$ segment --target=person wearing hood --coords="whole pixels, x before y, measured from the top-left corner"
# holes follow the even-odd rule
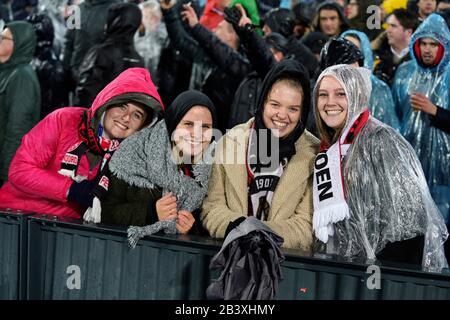
[[[62,64],[53,50],[54,32],[53,24],[51,18],[45,12],[40,13],[34,13],[27,18],[27,21],[33,25],[37,38],[37,42],[36,51],[31,63],[38,77],[40,85],[42,102],[41,107],[40,120],[56,109],[63,107],[68,105],[69,97],[69,93],[65,85],[66,81],[66,73]]]
[[[246,123],[234,127],[218,142],[207,196],[203,204],[201,216],[202,224],[213,238],[225,238],[227,233],[248,216],[253,216],[262,221],[277,234],[284,238],[283,247],[301,249],[306,251],[310,250],[313,238],[311,226],[312,206],[312,178],[313,162],[318,146],[318,140],[304,128],[310,107],[310,89],[307,71],[296,61],[288,59],[275,64],[264,79],[258,101],[256,115]]]
[[[13,156],[20,144],[22,138],[39,120],[41,104],[41,98],[39,81],[35,72],[30,64],[35,51],[36,41],[36,35],[31,24],[21,21],[8,23],[4,29],[3,21],[0,21],[0,111],[0,184],[7,180],[10,163]]]
[[[212,158],[212,153],[215,143],[211,144],[213,137],[213,130],[217,128],[217,119],[215,107],[209,98],[199,91],[191,90],[181,93],[165,111],[164,119],[152,127],[147,128],[125,142],[113,157],[110,165],[111,175],[110,191],[102,203],[102,222],[112,224],[141,226],[152,225],[159,221],[163,221],[177,219],[176,227],[179,233],[184,234],[188,233],[201,234],[201,229],[198,210],[189,211],[184,208],[182,198],[187,196],[191,199],[200,198],[195,209],[199,209],[205,195],[208,183]],[[204,160],[210,158],[209,164]],[[185,192],[180,192],[183,187]]]
[[[100,92],[90,108],[67,107],[58,109],[51,113],[26,134],[11,163],[8,182],[0,189],[0,203],[3,208],[44,213],[57,216],[80,218],[87,208],[95,206],[96,200],[101,199],[108,188],[108,162],[122,140],[139,130],[144,126],[155,121],[162,112],[163,105],[147,70],[142,68],[132,68],[123,72]]]
[[[317,8],[317,12],[313,22],[313,30],[324,34],[329,37],[336,37],[348,29],[348,22],[343,12],[343,8],[338,4],[334,2],[324,2]]]
[[[450,135],[436,127],[435,116],[422,110],[437,107],[450,111],[449,91],[450,87],[449,61],[450,57],[450,32],[443,18],[437,14],[431,14],[419,27],[412,36],[410,44],[410,50],[411,60],[401,65],[397,70],[392,90],[397,112],[401,125],[401,133],[412,146],[416,152],[421,163],[433,198],[440,209],[442,215],[447,222],[449,221],[450,201]]]
[[[369,110],[374,117],[397,130],[400,130],[400,125],[395,108],[395,105],[392,96],[391,90],[388,85],[374,75],[372,73],[371,78],[372,89],[369,101]],[[351,29],[344,32],[341,37],[348,40],[354,44],[354,46],[350,46],[349,51],[356,47],[358,49],[362,52],[364,58],[363,66],[372,72],[373,68],[373,55],[368,37],[364,33]],[[339,57],[339,53],[335,51],[330,51],[328,52]],[[336,64],[341,64],[337,60]]]
[[[443,249],[443,244],[448,236],[444,220],[431,196],[419,161],[411,145],[395,130],[372,117],[368,109],[368,103],[371,92],[371,73],[367,68],[355,67],[341,64],[327,68],[320,75],[314,90],[314,105],[315,115],[321,138],[321,148],[314,162],[313,197],[314,206],[313,229],[319,243],[326,244],[326,252],[353,259],[359,262],[372,264],[375,260],[420,265],[426,271],[439,272],[448,266]]]
[[[75,94],[74,105],[87,107],[91,105],[96,96],[104,86],[126,69],[145,66],[143,59],[136,51],[134,44],[134,35],[141,24],[142,16],[141,11],[137,5],[133,3],[118,3],[110,6],[107,15],[106,29],[105,33],[106,37],[103,43],[95,46],[88,51],[80,67],[79,74],[79,80]]]

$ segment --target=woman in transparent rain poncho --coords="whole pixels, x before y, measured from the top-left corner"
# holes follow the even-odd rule
[[[372,262],[377,259],[385,261],[421,265],[424,270],[438,272],[447,265],[443,251],[443,244],[448,235],[444,221],[431,197],[420,163],[414,151],[407,141],[392,128],[370,116],[367,105],[371,90],[370,71],[365,68],[357,68],[346,65],[337,65],[324,70],[318,79],[314,92],[316,119],[321,138],[321,149],[315,160],[313,192],[314,208],[313,227],[317,240],[327,244],[326,252],[368,262]]]

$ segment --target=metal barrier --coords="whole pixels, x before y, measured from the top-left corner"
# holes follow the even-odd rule
[[[26,217],[2,213],[0,217],[0,230],[4,249],[0,252],[2,280],[0,290],[0,298],[7,299],[205,299],[205,292],[211,280],[219,276],[219,271],[209,271],[209,262],[222,245],[221,241],[201,237],[160,235],[148,237],[140,241],[136,249],[129,249],[126,240],[126,228],[103,225],[88,224],[79,220],[63,219],[42,215]],[[325,255],[310,256],[296,250],[284,250],[286,259],[282,266],[284,279],[280,284],[277,298],[302,300],[323,299],[450,299],[450,274],[444,272],[439,274],[423,272],[403,265],[383,265],[371,266]],[[23,248],[24,223],[21,219],[28,219],[27,250]],[[22,275],[25,264],[26,276]],[[8,238],[10,245],[4,245]]]
[[[26,296],[26,269],[27,247],[27,223],[26,218],[33,214],[26,212],[13,212],[9,210],[0,211],[0,299],[24,299]]]

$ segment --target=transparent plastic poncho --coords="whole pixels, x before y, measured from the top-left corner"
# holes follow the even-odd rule
[[[401,241],[425,234],[425,240],[422,264],[424,270],[438,272],[447,265],[442,245],[449,236],[444,221],[430,194],[420,163],[414,151],[406,140],[395,130],[370,116],[369,120],[357,136],[342,162],[342,168],[346,193],[346,198],[350,211],[349,218],[334,224],[334,235],[327,244],[328,252],[351,258],[364,259],[368,262],[374,261],[378,253],[390,242]],[[334,76],[343,85],[349,102],[347,124],[354,121],[367,107],[367,101],[371,91],[370,74],[366,73],[362,78],[360,69],[344,65],[327,68],[320,76],[316,86],[314,96],[317,100],[317,90],[324,75]]]
[[[369,110],[374,117],[397,130],[400,130],[400,123],[396,112],[391,90],[387,84],[372,74],[371,76],[372,88],[369,103]],[[360,42],[360,49],[364,56],[364,67],[372,71],[374,63],[373,58],[373,54],[370,42],[367,36],[362,32],[355,30],[347,30],[340,36],[344,39],[347,35],[357,37]]]
[[[443,18],[433,13],[425,20],[412,36],[410,46],[410,53],[413,59],[401,65],[397,71],[393,86],[393,96],[401,124],[401,133],[413,147],[420,161],[432,195],[444,218],[448,221],[450,201],[450,135],[431,125],[429,115],[423,112],[414,112],[411,107],[409,95],[413,92],[419,92],[425,95],[436,105],[449,110],[449,95],[450,83],[449,75],[450,45],[450,32]],[[414,43],[425,36],[440,42],[444,46],[445,52],[441,62],[434,68],[424,68],[419,65],[413,52]]]

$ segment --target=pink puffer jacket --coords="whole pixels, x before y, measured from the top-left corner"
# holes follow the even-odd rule
[[[67,193],[73,181],[70,177],[59,174],[62,159],[70,147],[79,141],[78,128],[85,108],[68,107],[57,110],[50,114],[40,122],[22,138],[22,142],[11,163],[9,171],[9,179],[0,190],[0,208],[17,210],[30,211],[68,217],[80,218],[85,209],[75,203],[67,202]],[[134,93],[138,92],[147,94],[159,101],[162,107],[162,102],[147,70],[140,68],[131,68],[122,73],[99,93],[92,105],[91,110],[95,111],[111,99],[126,93]],[[98,165],[90,171],[87,157],[85,154],[80,160],[77,175],[87,176],[89,180],[94,179],[99,169]]]

